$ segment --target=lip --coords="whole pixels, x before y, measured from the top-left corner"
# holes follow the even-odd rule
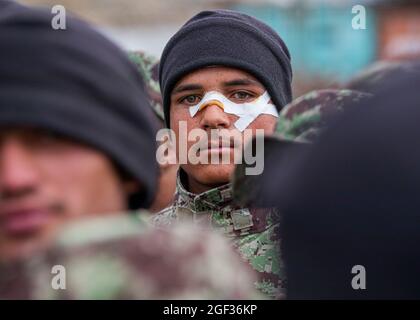
[[[214,143],[209,143],[208,146],[201,149],[201,152],[214,153],[221,153],[232,152],[234,149],[234,147],[229,145],[230,144]]]
[[[14,236],[35,232],[40,229],[47,224],[51,217],[49,211],[44,209],[38,208],[17,208],[0,214],[0,227],[5,233],[9,235]]]
[[[224,140],[220,141],[209,141],[207,147],[209,149],[233,149],[235,146],[234,141],[230,140]]]
[[[219,141],[217,140],[213,141],[209,141],[205,144],[200,146],[199,151],[201,155],[201,153],[208,154],[223,154],[235,152],[236,148],[235,144],[233,139],[228,139],[224,140],[220,139]]]

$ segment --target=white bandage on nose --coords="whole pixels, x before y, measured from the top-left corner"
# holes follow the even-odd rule
[[[270,99],[271,99],[267,91],[259,97],[253,101],[240,104],[233,102],[217,91],[213,91],[206,93],[202,100],[196,105],[189,108],[191,117],[194,117],[198,111],[203,109],[210,105],[216,105],[222,109],[227,113],[237,115],[239,118],[234,124],[237,129],[242,132],[261,114],[269,114],[278,117],[278,112],[275,106],[269,103]]]

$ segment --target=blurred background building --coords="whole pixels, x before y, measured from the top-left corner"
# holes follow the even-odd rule
[[[51,6],[57,4],[64,5],[67,10],[75,13],[96,25],[99,29],[125,49],[140,49],[152,54],[159,56],[168,40],[186,20],[201,10],[217,8],[227,8],[247,13],[264,21],[275,29],[285,41],[290,49],[295,72],[294,85],[295,96],[316,88],[334,87],[345,81],[359,71],[377,60],[410,59],[420,57],[420,0],[179,0],[175,1],[167,0],[19,0],[24,3]],[[352,20],[354,16],[351,9],[356,5],[363,5],[366,9],[366,29],[356,30],[352,29]]]

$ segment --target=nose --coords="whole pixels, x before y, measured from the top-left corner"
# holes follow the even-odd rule
[[[34,188],[38,177],[34,162],[28,149],[21,143],[15,139],[5,139],[0,145],[0,194],[3,198],[28,192]]]
[[[229,115],[224,112],[222,107],[217,103],[211,103],[204,108],[200,111],[201,115],[200,126],[204,129],[220,129],[229,128],[231,124],[230,120]]]

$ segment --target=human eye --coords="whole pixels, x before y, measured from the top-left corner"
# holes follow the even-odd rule
[[[189,95],[180,99],[180,103],[184,104],[193,105],[197,104],[201,100],[200,96],[196,95]]]
[[[241,90],[242,91],[236,91],[231,94],[230,99],[237,102],[247,102],[251,101],[255,99],[256,95],[250,92]]]

